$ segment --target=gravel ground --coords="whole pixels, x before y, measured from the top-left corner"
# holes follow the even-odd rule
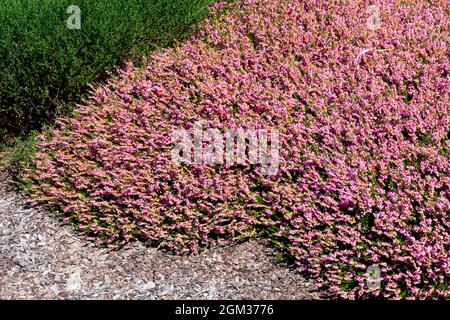
[[[273,251],[261,240],[254,240],[229,247],[208,249],[196,256],[176,256],[145,245],[137,241],[120,250],[109,250],[86,240],[71,227],[63,224],[56,215],[36,208],[25,208],[16,194],[9,192],[0,186],[0,299],[320,299],[324,295],[316,290],[313,282],[306,279],[292,268],[275,260]]]

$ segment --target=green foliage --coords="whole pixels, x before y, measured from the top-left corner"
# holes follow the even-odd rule
[[[0,142],[11,142],[14,136],[27,134],[54,119],[55,115],[68,112],[71,106],[80,99],[80,95],[87,92],[87,84],[104,80],[106,73],[125,60],[139,61],[140,57],[159,47],[173,44],[175,39],[180,40],[187,36],[192,26],[206,17],[211,0],[25,0],[9,0],[0,2]],[[81,10],[81,29],[69,29],[66,22],[71,15],[66,9],[71,5],[77,5]]]
[[[0,168],[5,168],[14,176],[19,172],[22,167],[30,163],[34,156],[36,152],[36,148],[38,132],[32,131],[26,138],[22,139],[16,139],[12,146],[0,145],[0,152],[1,156],[0,161]]]

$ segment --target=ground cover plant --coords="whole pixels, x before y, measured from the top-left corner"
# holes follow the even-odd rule
[[[113,71],[123,60],[139,61],[142,56],[161,46],[167,46],[173,44],[174,39],[182,40],[191,30],[191,26],[205,18],[208,12],[209,0],[196,0],[187,2],[183,0],[128,0],[9,0],[0,2],[0,142],[11,144],[15,137],[25,135],[45,124],[50,123],[55,115],[61,115],[70,110],[70,103],[79,101],[79,96],[86,92],[88,83],[102,81],[105,77],[107,71]],[[81,16],[79,29],[77,29],[75,12],[71,6],[79,7]]]
[[[341,1],[241,0],[231,4],[218,2],[199,33],[178,47],[153,54],[147,68],[136,68],[129,62],[120,75],[103,86],[92,90],[89,100],[77,107],[75,117],[59,119],[57,127],[40,136],[39,150],[33,163],[22,172],[22,188],[30,194],[34,203],[40,203],[60,211],[83,232],[103,243],[120,246],[134,239],[149,241],[180,253],[197,251],[200,247],[243,240],[258,234],[268,236],[293,259],[300,269],[318,278],[328,291],[343,298],[381,297],[388,298],[449,298],[450,252],[450,192],[449,31],[449,10],[447,1],[393,1],[373,2],[381,8],[382,23],[379,29],[367,28],[367,1]],[[181,128],[192,131],[195,121],[203,121],[203,126],[224,131],[230,128],[277,129],[280,133],[280,165],[276,175],[263,176],[259,165],[178,165],[170,159],[174,143],[170,133]],[[381,287],[367,287],[367,267],[377,265],[381,272]]]

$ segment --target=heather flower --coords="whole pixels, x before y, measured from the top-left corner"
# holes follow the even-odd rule
[[[367,1],[341,1],[241,0],[233,3],[221,2],[213,6],[211,16],[199,33],[178,47],[154,53],[147,68],[139,69],[129,64],[105,85],[93,90],[89,99],[77,108],[75,117],[60,120],[58,126],[40,138],[40,152],[22,177],[33,200],[62,211],[83,232],[104,243],[119,246],[136,239],[157,243],[178,253],[196,252],[202,247],[239,241],[256,235],[267,236],[293,257],[298,268],[316,277],[330,292],[345,298],[377,297],[394,298],[449,298],[450,254],[450,175],[449,20],[445,1],[375,1],[382,15],[380,28],[367,28]],[[198,121],[207,129],[225,131],[237,128],[252,130],[279,130],[279,168],[275,175],[266,176],[259,164],[177,164],[172,161],[173,131],[184,129],[193,135]],[[380,267],[380,287],[368,288],[366,269],[374,264]]]

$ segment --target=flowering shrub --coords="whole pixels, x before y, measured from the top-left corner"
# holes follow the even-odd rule
[[[243,0],[232,4],[220,3],[214,6],[212,17],[195,37],[179,47],[154,54],[148,67],[142,71],[129,64],[118,78],[93,91],[89,101],[78,107],[75,118],[60,120],[58,127],[41,137],[40,150],[34,163],[23,173],[22,180],[35,201],[59,209],[84,232],[109,244],[121,245],[135,238],[159,243],[178,252],[195,252],[202,246],[241,240],[260,233],[270,236],[290,254],[301,269],[318,277],[329,291],[344,298],[378,296],[388,298],[449,298],[450,252],[450,169],[449,50],[449,19],[445,1],[376,1],[381,9],[381,29],[367,28],[366,1],[341,1]],[[224,131],[229,128],[279,129],[280,135],[280,164],[277,175],[263,176],[258,165],[176,165],[171,160],[171,131],[180,128],[191,130],[195,121],[203,121],[204,126]],[[381,288],[368,288],[366,269],[372,265],[380,266]]]

